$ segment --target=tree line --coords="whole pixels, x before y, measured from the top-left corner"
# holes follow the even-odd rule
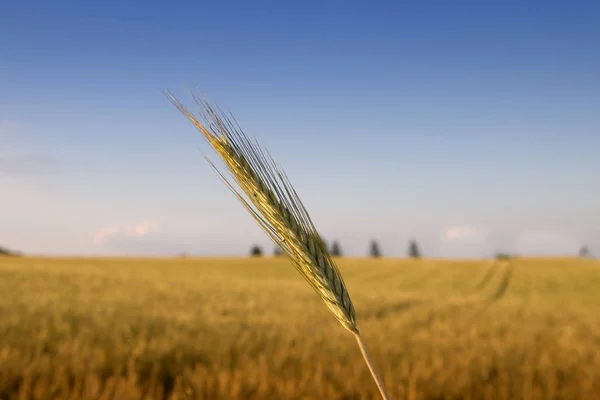
[[[421,248],[415,239],[411,239],[408,244],[407,251],[407,257],[414,259],[418,259],[422,258]],[[344,257],[340,243],[336,240],[332,242],[331,246],[328,246],[327,242],[323,240],[327,249],[332,257]],[[376,240],[371,240],[369,244],[368,255],[373,258],[379,258],[383,256],[381,248],[379,244]],[[585,259],[594,259],[587,245],[582,245],[578,252],[578,257]],[[0,245],[0,256],[23,256],[21,252],[11,250]],[[493,255],[496,260],[507,260],[516,258],[516,255],[504,252],[499,252]],[[263,249],[258,245],[253,245],[250,250],[250,256],[260,257],[264,255]],[[282,256],[283,253],[279,246],[275,246],[273,253],[274,256]],[[180,257],[185,258],[188,254],[182,253]]]
[[[419,245],[415,239],[411,239],[408,244],[407,251],[408,258],[419,259],[423,256]],[[330,247],[324,239],[323,241],[331,257],[344,257],[340,243],[336,239],[332,243]],[[379,258],[383,256],[381,248],[379,244],[376,240],[371,240],[369,244],[368,253],[371,258]],[[264,255],[263,249],[258,245],[253,245],[250,250],[250,255],[254,257],[259,257]],[[274,256],[282,256],[283,252],[279,246],[275,246],[273,253]]]

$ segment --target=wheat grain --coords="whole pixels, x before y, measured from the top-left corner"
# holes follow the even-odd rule
[[[328,252],[324,243],[297,194],[284,172],[280,169],[267,151],[262,149],[256,140],[252,141],[246,136],[233,116],[231,119],[216,106],[212,105],[201,96],[192,94],[204,123],[200,121],[180,102],[169,92],[165,90],[165,95],[196,127],[224,162],[234,180],[238,183],[241,192],[207,159],[223,181],[236,196],[265,232],[287,255],[294,266],[324,301],[328,308],[342,325],[355,336],[364,359],[384,399],[389,399],[382,381],[375,370],[363,340],[357,327],[355,311],[341,274]]]

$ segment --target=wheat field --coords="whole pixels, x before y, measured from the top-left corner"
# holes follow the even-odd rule
[[[379,399],[379,394],[351,335],[340,325],[285,258],[178,259],[65,259],[0,257],[0,399]],[[353,299],[359,325],[392,399],[600,399],[600,262],[575,259],[517,259],[508,266],[484,261],[403,260],[342,258],[337,261]]]

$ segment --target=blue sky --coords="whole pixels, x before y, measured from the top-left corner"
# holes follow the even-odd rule
[[[118,255],[169,255],[184,252],[201,255],[241,255],[257,242],[271,252],[273,245],[202,158],[202,151],[217,160],[199,134],[160,92],[166,87],[190,105],[186,88],[196,88],[235,115],[244,130],[264,143],[287,172],[317,226],[327,240],[338,239],[346,255],[366,255],[370,239],[378,240],[385,255],[404,256],[409,238],[416,237],[426,255],[438,257],[483,257],[501,249],[525,255],[575,254],[582,243],[600,256],[600,2],[407,2],[395,4],[358,2],[174,2],[33,2],[24,0],[0,3],[0,244],[34,254]]]

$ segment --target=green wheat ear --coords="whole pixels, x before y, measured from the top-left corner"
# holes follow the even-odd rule
[[[242,192],[238,191],[210,161],[211,165],[226,184],[265,232],[287,255],[295,267],[323,300],[340,324],[355,336],[363,356],[383,398],[389,399],[382,381],[375,370],[364,343],[357,327],[355,311],[342,276],[294,189],[285,174],[276,164],[270,154],[255,141],[251,141],[243,132],[232,115],[232,121],[216,106],[212,105],[200,96],[192,94],[204,123],[200,122],[192,113],[169,92],[165,91],[167,97],[196,127],[224,162]]]

